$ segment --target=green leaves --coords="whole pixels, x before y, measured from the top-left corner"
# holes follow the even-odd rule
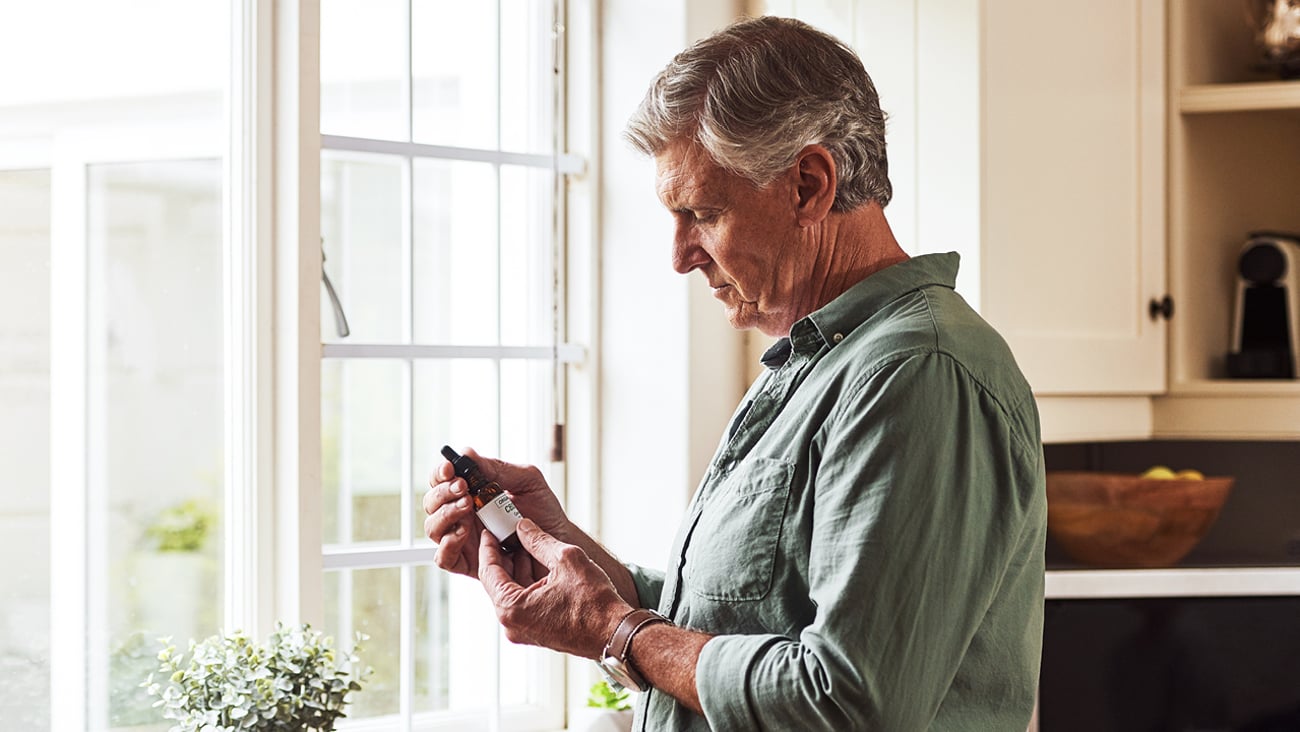
[[[158,552],[196,552],[202,549],[217,520],[217,514],[210,502],[202,499],[190,499],[165,509],[159,513],[145,532],[146,537],[153,543]]]
[[[616,692],[606,681],[598,681],[590,688],[587,703],[588,707],[617,710],[625,710],[632,706],[628,700],[629,693],[625,688]]]
[[[156,682],[154,673],[141,686],[160,699],[153,706],[161,708],[164,718],[177,721],[170,732],[198,732],[251,730],[255,732],[330,732],[343,711],[349,693],[359,690],[372,669],[361,667],[356,652],[366,637],[358,633],[356,646],[337,663],[332,640],[306,625],[292,627],[280,623],[265,646],[254,643],[241,632],[211,637],[201,642],[190,641],[188,655],[169,645],[159,653],[159,674],[169,679],[165,684]]]

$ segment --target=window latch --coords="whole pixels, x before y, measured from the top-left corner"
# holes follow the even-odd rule
[[[323,245],[322,246],[322,281],[326,291],[332,307],[337,333],[340,338],[347,337],[351,332],[340,300],[324,267],[326,257]]]

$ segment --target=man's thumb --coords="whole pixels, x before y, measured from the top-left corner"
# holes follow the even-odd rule
[[[524,518],[516,525],[515,529],[522,547],[533,557],[548,569],[553,569],[561,559],[561,552],[566,545],[540,528],[532,519]]]

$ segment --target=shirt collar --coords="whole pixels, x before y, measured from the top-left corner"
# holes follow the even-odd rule
[[[857,327],[889,303],[908,293],[927,286],[941,286],[954,289],[960,256],[955,252],[917,256],[874,273],[853,286],[825,306],[794,324],[789,337],[779,339],[762,355],[762,362],[769,369],[778,369],[786,363],[792,353],[813,353],[824,345],[832,348]]]
[[[761,361],[768,369],[777,370],[787,362],[792,352],[792,346],[790,337],[782,337],[770,346],[762,355]]]
[[[960,257],[956,252],[920,255],[873,273],[806,318],[813,324],[826,345],[833,347],[852,331],[887,305],[900,297],[927,286],[942,286],[954,290]]]

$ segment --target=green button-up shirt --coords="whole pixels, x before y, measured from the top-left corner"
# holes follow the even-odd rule
[[[1034,704],[1041,646],[1044,571],[1045,483],[1038,414],[1031,392],[1004,341],[953,291],[958,256],[922,255],[872,275],[792,327],[790,359],[757,379],[733,419],[674,541],[667,573],[630,566],[642,606],[656,607],[680,625],[713,634],[695,665],[704,718],[664,694],[653,689],[638,699],[635,730],[886,730],[1025,730]]]

